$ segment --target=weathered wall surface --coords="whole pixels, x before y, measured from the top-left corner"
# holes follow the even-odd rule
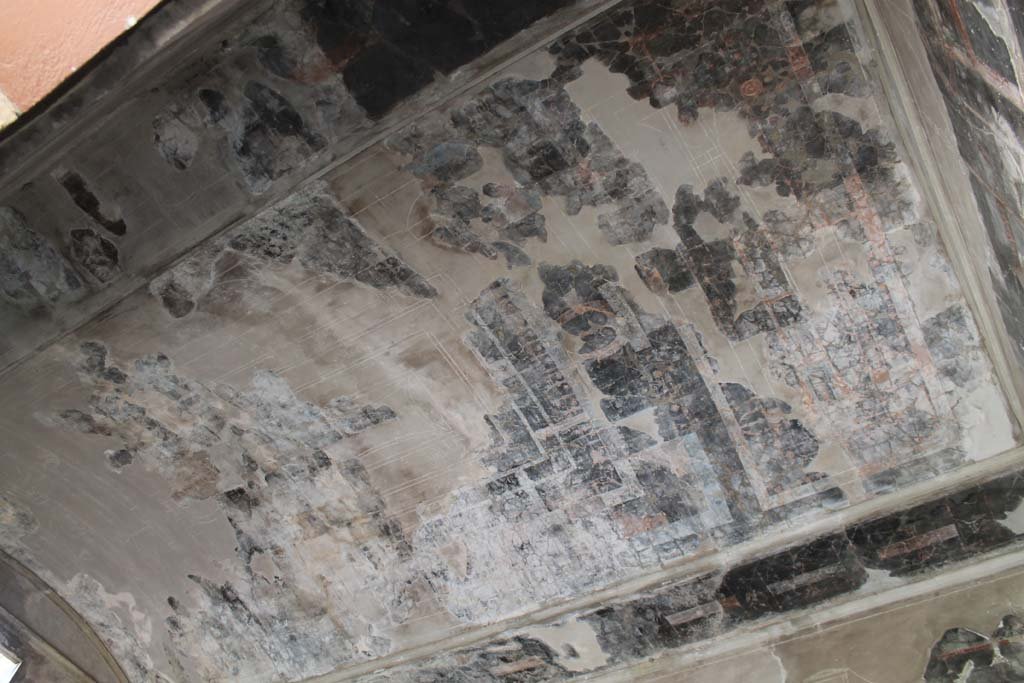
[[[197,247],[108,312],[4,375],[0,386],[1,546],[45,577],[97,629],[133,680],[295,680],[362,664],[736,546],[829,519],[832,513],[984,461],[1017,444],[1011,420],[932,219],[887,122],[850,4],[844,2],[641,0],[620,5],[512,66]],[[17,194],[2,219],[13,246],[11,299],[57,302],[119,270],[136,239],[138,262],[155,266],[178,237],[153,228],[142,241],[129,208],[153,178],[166,178],[157,220],[183,215],[206,227],[259,205],[326,150],[344,149],[351,131],[375,130],[402,93],[410,95],[460,59],[397,37],[400,27],[375,14],[365,42],[335,42],[362,14],[315,14],[335,3],[278,6],[273,31],[253,28],[178,90],[161,90],[139,121],[96,145],[95,158],[148,158],[159,174],[124,177],[116,204],[98,194],[101,166],[69,161]],[[506,662],[520,678],[576,671],[573,650],[593,670],[890,580],[1016,544],[1020,485],[1010,478],[997,486],[844,531],[689,585],[579,616],[557,657],[533,642],[468,672],[488,680]],[[46,210],[89,218],[65,238],[38,235]],[[641,632],[670,625],[663,640],[618,636],[636,619]],[[361,89],[390,72],[391,99]],[[465,17],[482,41],[490,34],[484,17]]]
[[[504,634],[489,642],[449,652],[366,679],[370,681],[480,680],[555,681],[598,672],[625,680],[659,680],[658,671],[670,671],[681,680],[691,680],[680,673],[683,651],[702,668],[709,666],[697,648],[713,639],[767,630],[798,612],[852,598],[862,599],[940,575],[956,563],[1015,545],[1024,537],[1021,513],[1024,509],[1024,480],[1019,473],[981,484],[880,518],[869,520],[749,563],[660,585],[643,593],[617,599]],[[757,678],[745,679],[733,665],[714,656],[719,681],[806,681],[826,669],[850,667],[868,676],[867,681],[919,681],[925,668],[918,661],[928,657],[927,644],[943,632],[921,620],[885,637],[886,648],[903,647],[902,657],[888,656],[868,665],[872,627],[840,627],[825,637],[796,639],[768,649],[783,667],[756,665]],[[945,634],[933,651],[926,681],[956,681],[969,659],[976,667],[1021,672],[1020,622],[1014,616],[990,637],[955,630]],[[939,599],[920,609],[956,624],[957,610],[973,611],[986,604],[984,615],[998,617],[1017,610],[1024,594],[999,584],[972,591],[973,595]],[[979,672],[963,681],[1018,680],[1012,677],[986,679],[1001,671]],[[804,628],[814,628],[815,612],[803,612]],[[884,676],[876,674],[895,661],[901,665]],[[995,658],[993,647],[1002,647],[1007,662]],[[907,646],[919,649],[909,661],[904,654]],[[851,643],[844,632],[855,632],[860,640]],[[1020,586],[1020,574],[1009,584]]]
[[[667,658],[630,671],[625,675],[611,675],[593,680],[710,683],[725,681],[754,681],[772,683],[932,683],[1016,681],[1024,677],[1021,619],[1022,578],[1019,569],[953,590],[943,590],[902,603],[893,604],[855,621],[819,630],[814,628],[769,647],[736,647],[732,653],[706,656],[693,666]]]
[[[102,643],[86,624],[75,618],[73,610],[47,586],[4,553],[0,558],[0,639],[4,639],[3,645],[24,660],[19,679],[28,682],[40,681],[87,680],[99,683],[115,683],[124,679],[116,665],[104,651]],[[3,515],[0,519],[4,526],[17,524]]]
[[[98,114],[85,110],[89,94],[78,91],[0,144],[0,327],[17,332],[0,338],[0,367],[6,367],[66,330],[72,329],[143,284],[155,272],[201,240],[256,211],[326,165],[359,150],[415,112],[437,104],[559,26],[594,9],[598,1],[534,0],[461,7],[461,3],[377,3],[360,0],[262,0],[237,7],[235,22],[222,18],[219,33],[206,26],[197,40],[176,44],[155,58],[168,65],[162,71],[97,105]],[[177,3],[171,3],[146,20],[173,24]],[[196,14],[215,14],[217,2],[188,1]],[[103,71],[87,85],[97,91],[114,88]],[[143,29],[137,50],[153,49]],[[77,128],[66,123],[76,117],[88,122]],[[149,64],[139,63],[135,69],[146,73]]]
[[[989,269],[1007,331],[1015,341],[1019,361],[1024,361],[1024,275],[1021,244],[1024,239],[1024,148],[1020,145],[1024,131],[1024,97],[1021,90],[1021,46],[1018,41],[1024,26],[1024,6],[1015,0],[914,0],[917,24],[926,45],[932,71],[944,99],[945,107],[953,127],[960,156],[970,172],[970,185],[990,243]]]

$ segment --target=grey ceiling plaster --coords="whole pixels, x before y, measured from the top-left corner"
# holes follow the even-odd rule
[[[92,625],[132,680],[286,680],[368,673],[440,640],[458,638],[705,558],[720,558],[714,572],[632,591],[535,625],[548,639],[522,629],[385,674],[422,680],[549,680],[605,670],[806,608],[836,603],[1017,548],[1019,474],[947,491],[1018,445],[1014,423],[932,210],[902,149],[852,3],[762,1],[622,2],[490,74],[501,54],[586,15],[588,3],[507,3],[482,13],[462,3],[392,4],[313,0],[275,3],[260,22],[237,27],[115,115],[92,144],[73,147],[5,200],[3,287],[11,329],[6,358],[22,358],[0,380],[0,427],[3,431],[0,546],[40,574]],[[66,322],[74,331],[26,357]],[[728,554],[758,540],[766,544],[752,557]],[[903,498],[933,484],[928,502]],[[87,307],[119,300],[99,317]]]

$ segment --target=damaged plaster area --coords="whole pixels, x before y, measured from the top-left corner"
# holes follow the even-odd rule
[[[427,659],[413,667],[400,667],[370,681],[499,680],[536,681],[569,680],[578,672],[600,670],[670,654],[675,649],[728,634],[761,619],[776,618],[854,593],[875,591],[882,574],[890,587],[931,575],[944,566],[1019,541],[1021,536],[1004,525],[1006,518],[1024,499],[1020,473],[873,520],[731,569],[658,586],[649,591],[608,601],[597,607],[576,611],[550,622],[509,632],[494,640]],[[936,645],[923,680],[934,682],[1016,680],[1020,675],[1020,620],[1009,615],[991,638],[963,629],[950,630]]]
[[[400,525],[389,516],[362,463],[346,455],[345,440],[398,416],[387,406],[358,405],[347,397],[336,397],[322,406],[301,401],[280,377],[269,371],[255,372],[247,392],[216,384],[210,386],[177,374],[171,360],[159,353],[119,367],[100,343],[86,342],[81,345],[80,372],[93,391],[88,410],[67,409],[52,418],[69,430],[108,437],[113,443],[105,454],[112,473],[140,467],[169,481],[178,500],[217,500],[236,536],[239,565],[236,580],[216,581],[192,573],[189,596],[167,596],[168,616],[156,624],[170,636],[167,652],[175,678],[213,680],[228,672],[242,680],[265,678],[302,679],[352,659],[387,651],[387,636],[378,633],[374,622],[384,615],[359,615],[345,608],[351,599],[344,574],[351,572],[369,578],[383,567],[396,564],[411,551]],[[66,587],[77,608],[106,635],[117,631],[107,620],[102,588],[95,580],[80,574]],[[329,562],[328,548],[347,564],[328,575],[309,576],[305,568],[309,562]],[[152,625],[147,615],[144,630],[130,628],[117,634],[150,641]],[[150,674],[148,659],[133,663],[133,674],[140,679]],[[399,590],[381,574],[374,594]]]
[[[419,3],[386,3],[363,0],[281,0],[263,3],[257,18],[204,57],[220,67],[198,78],[190,74],[183,85],[171,92],[171,104],[152,119],[152,140],[162,160],[178,171],[189,170],[203,146],[213,146],[239,174],[249,192],[262,195],[278,180],[300,169],[344,136],[367,131],[403,102],[446,78],[536,21],[574,4],[568,0],[499,1],[484,7],[442,0]]]
[[[934,646],[924,677],[925,683],[980,683],[986,681],[1011,681],[1024,679],[1024,621],[1013,613],[1004,617],[989,637],[966,628],[957,628],[948,630]]]
[[[152,282],[150,289],[171,316],[181,318],[188,315],[225,280],[259,276],[260,269],[286,268],[293,264],[319,276],[341,280],[352,280],[376,288],[394,288],[410,296],[433,297],[438,294],[422,277],[410,269],[399,257],[377,243],[353,220],[346,216],[329,195],[315,189],[297,195],[230,231],[210,245],[204,246]]]
[[[1015,72],[1011,52],[1020,39],[1007,19],[1007,11],[984,0],[961,0],[955,3],[914,0],[913,6],[922,40],[927,51],[929,63],[951,123],[959,156],[970,172],[969,178],[974,204],[982,220],[986,244],[985,257],[989,284],[994,291],[1007,333],[1012,340],[1020,362],[1024,357],[1024,279],[1022,275],[1024,228],[1022,184],[1024,180],[1024,148],[1020,142],[1024,127],[1024,106],[1019,99],[1018,76]],[[1024,26],[1024,10],[1015,2],[1009,2],[1009,13],[1018,31]]]
[[[123,303],[6,378],[1,425],[11,431],[9,517],[19,531],[0,535],[4,548],[38,568],[37,557],[87,565],[75,579],[47,578],[100,632],[134,680],[293,681],[385,657],[779,533],[825,520],[831,512],[941,476],[1010,448],[1015,437],[971,314],[877,101],[849,3],[764,0],[638,0],[618,5],[280,201],[189,252]],[[1019,542],[1020,479],[1010,476],[689,579],[669,582],[379,676],[379,680],[557,680],[630,663],[782,614],[890,586]],[[202,167],[212,132],[255,195],[335,143],[341,129],[380,118],[406,96],[504,37],[563,3],[531,2],[485,15],[463,3],[430,3],[438,26],[466,24],[475,38],[464,56],[439,36],[428,45],[404,37],[401,5],[323,1],[283,4],[281,30],[246,37],[235,66],[193,82],[196,103],[158,113],[147,131],[169,171],[184,177]],[[118,216],[73,179],[61,182],[96,225],[72,244],[92,278],[112,277]],[[70,286],[54,254],[23,237],[34,268],[8,269],[17,296],[58,297]],[[48,505],[71,481],[108,530],[45,526]],[[160,559],[158,572],[122,570],[79,548],[103,540]],[[151,527],[181,531],[171,553]],[[225,77],[248,72],[247,59],[260,63],[265,79]],[[15,213],[5,229],[27,235]],[[394,92],[369,88],[378,73]],[[353,26],[361,41],[339,40]]]
[[[4,247],[0,253],[0,291],[5,302],[29,312],[35,309],[49,307],[62,300],[73,300],[83,292],[84,284],[69,265],[47,240],[29,226],[21,212],[3,206],[0,210],[0,243]]]

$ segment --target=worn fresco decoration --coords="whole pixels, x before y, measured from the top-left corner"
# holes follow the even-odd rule
[[[426,2],[382,3],[359,0],[297,0],[270,5],[275,20],[268,26],[260,22],[246,28],[235,40],[247,49],[237,55],[227,54],[221,57],[224,72],[208,83],[188,83],[187,108],[179,97],[168,111],[153,120],[154,140],[161,156],[177,170],[191,167],[204,128],[213,127],[226,133],[227,151],[252,193],[264,193],[274,181],[300,168],[341,133],[368,129],[403,101],[475,59],[538,20],[572,4],[569,0],[540,0],[492,3],[487,9],[443,0]],[[252,58],[263,74],[255,79]]]
[[[308,662],[338,664],[351,658],[358,638],[374,641],[374,624],[344,625],[353,614],[335,614],[307,597],[302,556],[288,552],[295,540],[279,535],[288,527],[299,538],[338,534],[334,544],[351,546],[351,561],[362,562],[365,573],[410,551],[400,527],[390,518],[358,459],[335,460],[330,451],[343,440],[397,416],[388,406],[362,406],[340,396],[321,407],[299,400],[280,377],[265,370],[254,375],[252,392],[239,392],[225,385],[208,386],[177,374],[171,360],[159,353],[139,359],[123,369],[113,362],[102,343],[84,342],[80,370],[93,389],[89,412],[69,408],[56,417],[67,427],[85,434],[111,435],[118,443],[106,453],[110,468],[140,467],[151,469],[172,482],[176,499],[219,499],[236,536],[248,590],[241,593],[229,582],[218,583],[201,576],[188,576],[199,588],[202,604],[188,608],[171,595],[167,601],[173,612],[165,623],[179,657],[191,659],[189,653],[200,650],[208,653],[197,672],[202,680],[212,680],[229,671],[244,681],[276,674],[294,680],[316,673]]]
[[[5,283],[0,291],[0,326],[19,330],[16,338],[0,340],[0,369],[8,367],[115,302],[207,238],[252,215],[326,165],[355,153],[423,108],[436,106],[518,52],[554,34],[556,28],[593,10],[602,0],[495,0],[484,7],[451,0],[376,2],[369,0],[256,0],[235,5],[230,23],[183,42],[175,40],[184,26],[205,24],[206,7],[164,8],[146,18],[146,29],[127,34],[119,59],[102,60],[83,78],[97,82],[89,92],[68,95],[68,101],[20,121],[22,128],[0,140],[0,210],[15,212],[39,244],[27,247],[24,236],[0,230],[1,251],[18,253],[17,263],[2,266]],[[44,138],[77,126],[84,108],[107,123],[79,132],[45,155],[36,155]],[[165,57],[168,43],[176,43],[156,76],[135,82],[129,62],[147,63],[156,49]],[[74,279],[41,293],[21,292],[24,284],[6,284],[7,279],[60,278],[62,268]],[[510,233],[497,248],[512,264],[525,258]],[[43,266],[39,259],[52,261],[50,274],[24,275]],[[132,91],[104,97],[103,93],[123,87]]]
[[[755,620],[776,618],[860,591],[871,590],[871,571],[883,571],[901,579],[926,577],[946,566],[1019,541],[1022,535],[1008,528],[1007,519],[1024,501],[1024,481],[1018,473],[878,519],[867,522],[731,569],[660,585],[646,592],[503,634],[499,639],[433,657],[412,667],[400,667],[370,681],[439,681],[443,680],[520,681],[568,680],[582,673],[624,666],[728,633]],[[977,680],[1016,680],[1019,675],[1020,621],[1009,615],[991,638],[962,629],[950,630],[936,645],[924,679],[930,683],[972,679],[959,677],[970,660]]]
[[[832,512],[947,474],[1013,447],[1015,436],[971,314],[877,100],[849,3],[765,0],[637,0],[621,3],[531,55],[189,251],[114,308],[4,377],[0,424],[12,437],[1,546],[47,579],[96,629],[135,681],[292,681],[358,665],[575,598],[756,539],[828,520]],[[309,2],[279,6],[278,30],[245,37],[236,61],[189,83],[177,105],[145,122],[165,170],[184,177],[202,167],[212,131],[250,196],[265,193],[354,128],[382,119],[407,97],[567,2],[499,3],[485,12],[461,3]],[[1014,476],[764,554],[762,558],[649,590],[389,674],[405,680],[554,680],[629,662],[728,632],[743,624],[877,589],[1019,542],[1020,479]],[[137,224],[81,170],[53,175],[58,189],[91,223],[72,232],[68,257],[95,282],[110,282],[127,266],[121,246]],[[21,213],[10,210],[0,224],[24,246],[1,265],[3,292],[27,307],[52,305],[83,286],[61,252],[34,238]],[[38,539],[63,532],[49,505],[72,485],[83,521],[64,545]],[[106,559],[122,543],[146,566],[120,567]],[[252,59],[268,76],[248,78]]]
[[[151,282],[150,289],[171,316],[181,318],[192,312],[217,286],[221,277],[236,278],[247,269],[255,270],[261,267],[286,267],[295,260],[310,271],[335,279],[356,281],[377,288],[394,287],[406,295],[430,298],[438,293],[398,257],[379,245],[354,221],[345,216],[330,196],[314,191],[295,195],[283,204],[242,225],[200,249]]]
[[[1024,108],[1011,55],[1024,23],[1024,9],[1014,0],[1007,3],[981,0],[914,0],[919,31],[928,51],[929,60],[956,136],[957,147],[968,170],[976,204],[982,218],[990,247],[989,274],[1009,337],[1014,340],[1019,361],[1024,359],[1024,282],[1021,245],[1024,241],[1024,151],[1020,142],[1024,133]],[[1007,10],[1014,23],[1005,20]]]
[[[925,683],[944,683],[1024,680],[1024,622],[1018,616],[1011,614],[1004,617],[997,628],[989,637],[965,628],[957,628],[947,631],[935,645],[924,676]]]

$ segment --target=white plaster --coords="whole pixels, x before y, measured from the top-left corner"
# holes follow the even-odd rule
[[[556,626],[533,628],[526,630],[524,634],[542,641],[557,653],[556,660],[557,664],[572,672],[585,672],[600,668],[608,663],[609,657],[602,649],[595,632],[590,624],[572,619]],[[571,646],[577,656],[570,656],[566,646]]]
[[[960,402],[954,409],[963,427],[963,448],[968,458],[976,461],[984,459],[1012,448],[1015,444],[1013,425],[1007,410],[1004,397],[997,385],[989,383],[983,383]]]
[[[1005,519],[998,522],[1015,534],[1024,534],[1024,501],[1020,505],[1007,515]]]

